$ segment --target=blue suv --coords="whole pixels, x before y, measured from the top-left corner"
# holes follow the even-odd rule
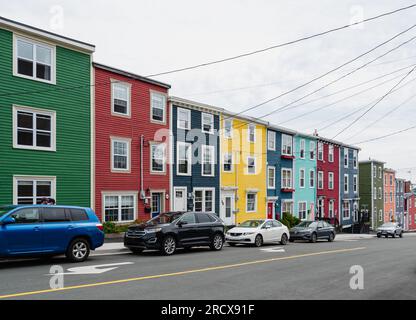
[[[22,206],[12,206],[0,207],[0,257],[15,257],[44,255],[49,256],[65,254],[68,259],[74,262],[81,262],[86,260],[90,254],[90,250],[94,250],[103,245],[104,241],[103,227],[99,220],[91,209],[87,208],[68,206],[26,205]]]

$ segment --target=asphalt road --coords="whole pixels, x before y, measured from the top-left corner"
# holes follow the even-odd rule
[[[146,252],[141,255],[135,255],[128,253],[91,256],[87,262],[80,264],[72,264],[59,257],[46,261],[37,259],[24,261],[0,262],[0,299],[141,299],[245,299],[416,299],[416,236],[406,236],[401,239],[373,239],[354,241],[319,242],[315,244],[305,243],[291,243],[286,246],[266,246],[260,249],[252,247],[225,247],[221,252],[214,252],[204,248],[195,248],[189,252],[181,251],[170,257],[161,256],[156,252]],[[64,274],[64,289],[50,290],[50,265],[61,265],[66,273],[71,273],[67,269],[108,264],[121,264],[110,266],[116,268],[99,274]],[[350,289],[350,268],[354,265],[361,265],[364,271],[364,290],[354,290]],[[84,269],[75,269],[75,272],[90,272]]]

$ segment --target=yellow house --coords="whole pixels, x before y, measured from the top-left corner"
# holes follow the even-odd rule
[[[259,121],[253,118],[230,113],[224,111],[221,116],[220,144],[221,148],[221,176],[220,185],[221,191],[220,216],[227,225],[235,225],[249,219],[263,219],[267,217],[266,204],[267,191],[266,186],[267,151],[266,146],[267,130],[268,122]]]

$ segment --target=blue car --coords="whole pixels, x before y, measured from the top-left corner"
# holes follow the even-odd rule
[[[68,259],[74,262],[81,262],[86,260],[90,254],[90,250],[94,250],[103,245],[104,241],[103,227],[99,220],[91,209],[87,208],[68,206],[26,205],[22,206],[10,206],[0,207],[0,257],[5,258],[31,256],[51,256],[65,254]]]

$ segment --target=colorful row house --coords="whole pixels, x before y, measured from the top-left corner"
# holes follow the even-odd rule
[[[404,190],[405,184],[405,179],[397,178],[395,180],[396,199],[395,218],[394,222],[395,221],[401,224],[402,225],[404,225],[404,198],[405,194]]]
[[[404,207],[404,222],[403,226],[406,231],[416,230],[416,189],[415,189],[410,181],[406,181],[405,184],[404,190],[405,194],[404,196],[405,200]]]
[[[396,191],[395,174],[396,174],[395,170],[389,168],[385,168],[384,171],[384,222],[390,222],[395,220],[396,200]]]

